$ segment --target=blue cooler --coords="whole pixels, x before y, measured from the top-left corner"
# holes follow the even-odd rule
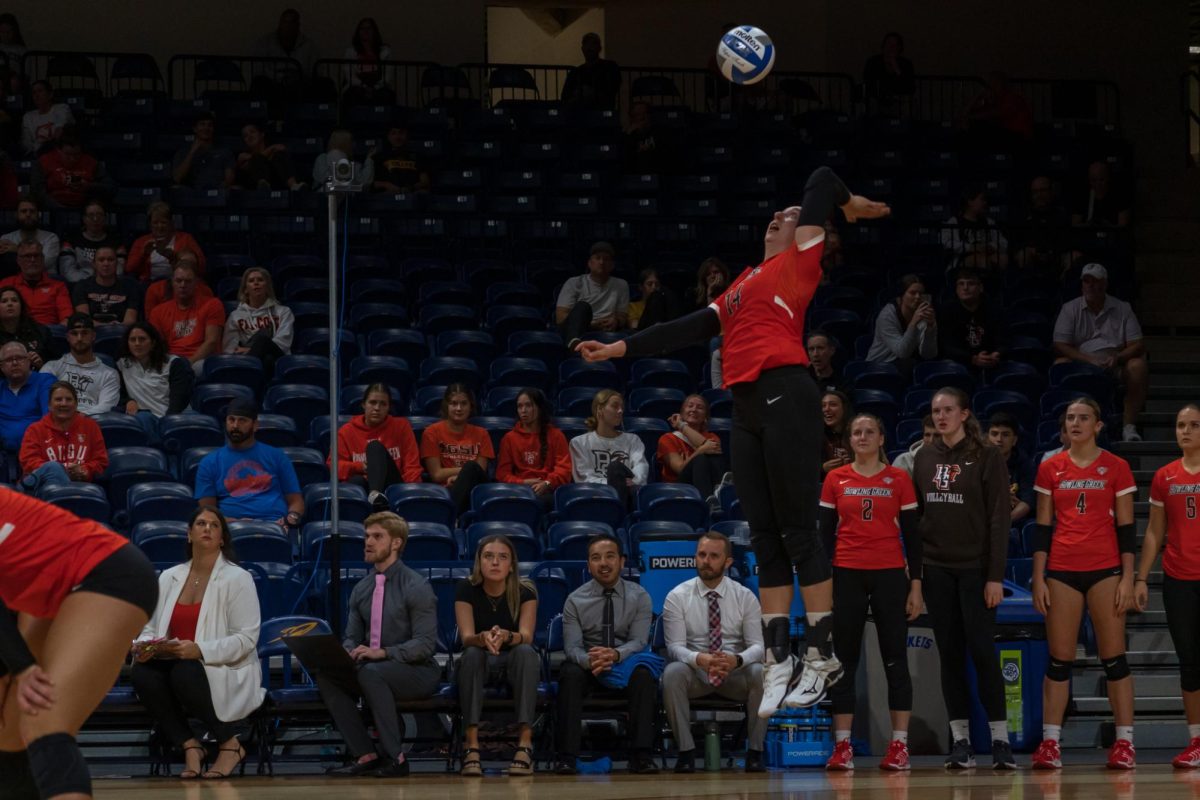
[[[696,577],[695,563],[696,537],[691,539],[643,539],[639,544],[640,585],[651,595],[653,611],[657,615],[661,614],[665,599],[669,592],[682,583]]]

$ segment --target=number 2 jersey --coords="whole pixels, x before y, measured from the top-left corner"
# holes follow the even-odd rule
[[[1102,570],[1120,566],[1121,560],[1117,541],[1115,515],[1116,498],[1137,491],[1128,462],[1104,449],[1097,458],[1087,467],[1076,467],[1067,451],[1054,456],[1040,463],[1034,488],[1036,492],[1051,496],[1054,505],[1055,523],[1047,564],[1048,570],[1087,571]]]
[[[805,314],[822,276],[821,262],[824,246],[824,234],[809,241],[801,248],[790,244],[783,251],[753,268],[747,268],[710,307],[718,314],[723,332],[722,371],[725,387],[756,380],[761,372],[778,367],[809,364],[804,339]]]
[[[857,472],[851,464],[830,471],[824,481],[820,501],[822,507],[835,510],[838,518],[836,541],[833,563],[835,567],[873,570],[906,567],[906,562],[900,531],[900,511],[916,510],[918,504],[912,480],[905,471],[889,465],[876,474],[868,477]]]
[[[1200,473],[1192,474],[1186,471],[1181,460],[1177,460],[1156,471],[1151,484],[1149,498],[1150,504],[1164,508],[1166,519],[1166,541],[1162,556],[1162,567],[1164,572],[1174,579],[1192,581],[1200,580],[1200,486]]]
[[[49,504],[10,490],[0,488],[0,599],[9,609],[40,617],[53,617],[67,594],[84,579],[95,566],[128,543],[127,539],[95,522],[83,519]]]

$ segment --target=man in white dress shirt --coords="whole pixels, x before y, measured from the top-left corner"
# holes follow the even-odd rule
[[[762,719],[756,713],[763,694],[762,663],[764,655],[760,602],[752,591],[725,576],[732,563],[732,544],[724,534],[709,531],[698,540],[695,558],[697,577],[680,584],[667,595],[663,608],[664,633],[670,661],[662,677],[664,705],[679,751],[675,773],[694,772],[694,742],[691,731],[690,700],[714,694],[746,703],[749,747],[745,761],[746,772],[763,772],[762,750],[768,720]]]

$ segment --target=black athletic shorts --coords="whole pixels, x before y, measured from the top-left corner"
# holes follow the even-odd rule
[[[1046,579],[1053,579],[1085,595],[1094,586],[1101,581],[1114,576],[1120,576],[1122,572],[1122,566],[1118,566],[1104,569],[1086,571],[1064,570],[1045,570]]]
[[[154,568],[140,549],[132,544],[127,544],[96,565],[79,584],[72,588],[71,593],[82,591],[92,592],[129,602],[145,611],[148,617],[152,617],[155,611],[158,597],[158,582]]]

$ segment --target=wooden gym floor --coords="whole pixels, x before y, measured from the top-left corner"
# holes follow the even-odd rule
[[[657,798],[711,798],[718,800],[810,800],[1052,800],[1200,800],[1200,771],[1175,771],[1166,763],[1147,764],[1131,772],[1110,772],[1099,763],[1077,764],[1059,772],[1034,772],[1024,768],[1013,773],[995,773],[988,769],[949,774],[934,763],[919,764],[911,773],[881,774],[872,758],[853,773],[829,773],[816,769],[748,775],[728,770],[715,774],[700,772],[687,777],[665,772],[656,776],[630,776],[619,773],[606,776],[559,777],[547,774],[519,779],[490,774],[482,779],[467,779],[435,772],[416,772],[409,778],[383,781],[367,779],[341,780],[315,776],[247,777],[221,781],[179,781],[175,779],[99,778],[94,783],[95,797],[110,800],[275,800],[407,798],[411,800],[561,800],[568,794],[571,800],[653,800]],[[103,767],[93,770],[97,776],[105,775]]]

